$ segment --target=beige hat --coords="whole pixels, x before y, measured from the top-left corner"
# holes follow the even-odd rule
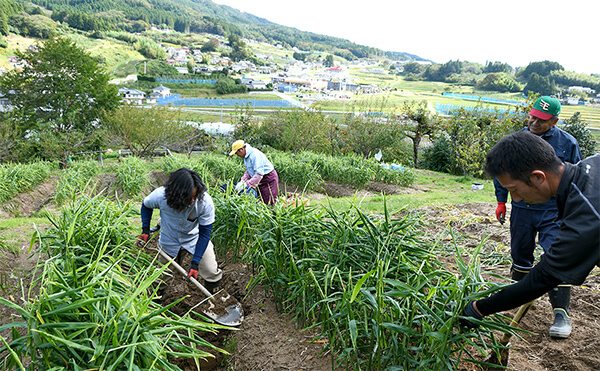
[[[232,150],[229,155],[231,156],[235,154],[239,149],[244,147],[245,145],[244,141],[242,140],[236,140],[232,145]]]

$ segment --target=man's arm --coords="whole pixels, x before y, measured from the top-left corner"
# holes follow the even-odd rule
[[[487,298],[476,301],[477,310],[484,316],[516,308],[541,296],[560,284],[562,280],[553,276],[548,273],[537,264],[524,278],[493,295]]]
[[[499,181],[498,181],[495,177],[493,181],[495,189],[495,194],[497,202],[501,202],[506,203],[508,199],[508,194],[509,194],[508,190],[501,185]]]

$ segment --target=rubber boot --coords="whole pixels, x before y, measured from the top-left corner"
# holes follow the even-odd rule
[[[511,277],[514,281],[519,281],[526,276],[525,275],[529,272],[531,268],[525,268],[515,267],[513,264],[510,269]]]
[[[217,292],[220,284],[220,279],[219,281],[213,282],[205,281],[204,284],[205,288],[213,295]]]
[[[569,314],[570,299],[571,285],[562,284],[548,292],[549,296],[554,312],[554,322],[549,331],[549,335],[554,338],[562,338],[560,339],[568,338],[572,330]]]

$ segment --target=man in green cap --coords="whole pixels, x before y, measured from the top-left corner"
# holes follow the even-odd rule
[[[554,241],[558,233],[560,222],[557,221],[558,212],[555,197],[544,203],[528,203],[522,200],[517,202],[511,200],[512,209],[510,217],[511,255],[513,262],[510,270],[512,279],[518,281],[522,279],[534,266],[534,252],[537,238],[545,252]],[[528,126],[522,131],[528,131],[542,138],[550,144],[561,161],[576,164],[582,159],[581,151],[575,138],[564,131],[556,127],[561,109],[561,104],[555,97],[543,96],[536,100],[529,114]],[[571,286],[566,284],[561,284],[549,292],[549,296],[554,312],[554,322],[549,331],[550,336],[556,338],[567,338],[571,332],[571,327],[569,315],[570,294]],[[496,217],[502,224],[506,215],[506,204],[509,191],[501,185],[498,179],[494,179],[495,193],[498,204],[496,211]]]

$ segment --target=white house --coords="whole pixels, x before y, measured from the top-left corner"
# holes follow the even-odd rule
[[[159,87],[153,88],[153,92],[151,95],[157,94],[157,97],[167,97],[171,95],[171,89],[167,87],[166,87],[161,84]]]
[[[588,94],[593,94],[597,92],[595,90],[588,87],[576,86],[570,86],[568,89],[568,91],[579,91],[584,92]]]
[[[566,100],[566,104],[571,105],[577,105],[579,102],[579,97],[566,97],[567,101]]]
[[[141,91],[134,89],[124,88],[122,88],[118,91],[124,102],[129,103],[136,104],[140,105],[144,103],[145,95],[145,93]]]
[[[254,89],[267,89],[267,83],[263,81],[259,81],[255,80],[250,83],[249,88]]]

